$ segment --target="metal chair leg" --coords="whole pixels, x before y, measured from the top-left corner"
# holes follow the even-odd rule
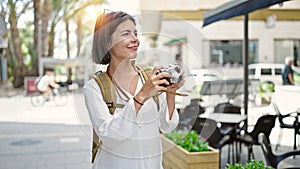
[[[232,143],[232,157],[233,165],[236,161],[235,160],[234,147],[234,143]]]
[[[253,149],[253,145],[251,145],[251,149],[252,159],[255,160],[254,152]]]
[[[235,144],[236,152],[236,162],[239,162],[240,160],[240,151],[238,149],[238,144],[236,140]]]
[[[251,159],[251,147],[252,146],[248,145],[248,161],[252,160]]]
[[[294,147],[293,147],[295,151],[297,149],[297,145],[296,141],[297,133],[295,129],[294,134]]]
[[[280,128],[280,132],[278,137],[277,142],[275,149],[277,151],[279,146],[280,146],[281,141],[282,137],[282,128]]]
[[[230,145],[232,144],[228,144],[228,160],[227,158],[229,165],[230,163],[230,152],[231,148]]]

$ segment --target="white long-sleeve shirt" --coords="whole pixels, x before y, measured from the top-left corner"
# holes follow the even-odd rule
[[[84,91],[85,101],[93,127],[98,136],[103,141],[102,146],[97,155],[92,169],[162,169],[162,149],[160,136],[160,132],[167,133],[172,131],[177,126],[179,119],[176,108],[170,121],[165,93],[161,94],[159,97],[159,112],[157,109],[157,105],[153,99],[148,99],[137,113],[134,105],[133,96],[127,93],[130,98],[128,102],[124,101],[117,93],[116,98],[118,104],[124,104],[125,108],[116,108],[116,109],[113,115],[110,114],[107,106],[103,99],[100,89],[96,81],[92,79],[85,84]],[[143,84],[140,76],[137,87],[135,95],[140,90]]]

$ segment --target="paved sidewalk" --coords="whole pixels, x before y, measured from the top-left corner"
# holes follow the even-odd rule
[[[53,101],[47,102],[43,107],[33,107],[30,102],[30,98],[19,95],[10,98],[4,97],[0,98],[1,111],[0,112],[0,168],[3,169],[91,169],[90,159],[91,137],[91,127],[87,111],[85,107],[82,94],[71,94],[68,98],[68,104],[64,106],[60,107],[55,106]],[[270,113],[275,113],[271,106],[253,107],[249,106],[249,125],[254,124],[259,116]],[[293,138],[293,131],[288,130],[284,130],[282,145],[277,153],[279,153],[292,150]],[[270,136],[272,144],[276,144],[279,130],[277,123]],[[255,158],[259,160],[265,161],[259,146],[254,147]],[[227,161],[227,148],[223,147],[221,168],[225,168]],[[241,163],[247,162],[247,149],[243,147]],[[286,162],[287,165],[295,163],[296,160],[291,159]]]
[[[1,111],[0,112],[0,162],[1,169],[90,169],[90,154],[91,140],[89,134],[91,127],[88,123],[83,125],[84,118],[76,113],[80,110],[81,101],[71,95],[69,97],[68,104],[62,107],[56,107],[53,102],[47,102],[43,107],[33,107],[30,103],[30,98],[26,97],[18,96],[10,98],[0,98]]]
[[[0,97],[13,97],[17,95],[24,95],[25,93],[25,89],[22,87],[17,89],[16,90],[13,86],[11,82],[4,82],[0,83]]]

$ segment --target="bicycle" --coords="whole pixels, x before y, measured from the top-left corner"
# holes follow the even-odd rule
[[[63,87],[59,87],[59,88],[52,89],[52,90],[49,96],[44,96],[42,92],[38,92],[31,95],[31,104],[34,106],[42,106],[48,101],[53,100],[56,106],[62,106],[66,105],[68,100],[67,97],[67,88]]]

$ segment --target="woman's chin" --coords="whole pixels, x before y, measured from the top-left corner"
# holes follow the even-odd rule
[[[137,57],[137,53],[135,52],[136,53],[131,53],[129,56],[130,59],[135,59]]]

